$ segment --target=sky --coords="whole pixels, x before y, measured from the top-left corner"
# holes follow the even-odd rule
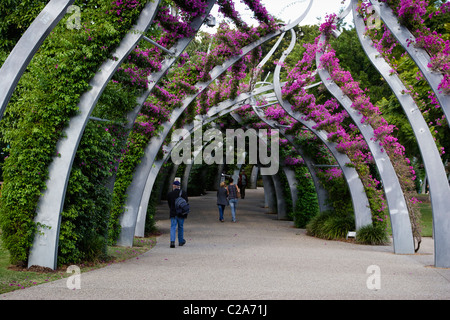
[[[301,15],[307,8],[310,0],[261,0],[262,3],[271,14],[280,18],[284,18],[285,22],[293,21]],[[321,17],[323,22],[326,15],[332,13],[338,14],[341,8],[345,8],[350,4],[350,0],[345,0],[344,4],[342,4],[342,0],[312,0],[313,2],[312,6],[306,18],[300,23],[303,25],[311,25],[319,23],[317,17]],[[246,5],[239,0],[234,0],[235,8],[239,11],[241,16],[247,23],[256,25],[252,17],[252,12],[248,9]],[[211,14],[216,17],[217,24],[223,19],[223,15],[218,12],[218,8],[217,5],[212,9]],[[350,13],[345,20],[348,24],[352,24],[352,14]]]

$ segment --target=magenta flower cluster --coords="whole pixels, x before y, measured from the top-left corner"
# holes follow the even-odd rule
[[[288,72],[289,83],[282,89],[283,97],[291,103],[293,110],[303,114],[305,120],[314,120],[317,124],[315,128],[328,132],[328,139],[337,143],[337,150],[347,154],[358,171],[366,189],[378,195],[371,198],[378,198],[377,204],[370,203],[375,216],[382,213],[386,207],[382,192],[377,188],[381,183],[371,175],[368,166],[373,162],[373,158],[368,149],[366,142],[355,125],[351,124],[346,125],[348,116],[347,112],[340,107],[336,100],[332,99],[322,104],[317,104],[315,96],[307,93],[303,87],[315,81],[314,69],[310,67],[314,65],[316,52],[321,49],[323,53],[318,68],[325,68],[329,73],[332,79],[352,101],[352,107],[362,114],[362,122],[371,125],[374,130],[374,136],[380,145],[389,155],[400,177],[401,182],[406,191],[414,188],[412,182],[415,178],[414,173],[405,157],[404,148],[392,134],[396,127],[388,124],[377,107],[371,103],[370,99],[348,72],[341,68],[334,49],[327,43],[319,45],[319,36],[314,43],[305,45],[306,50],[302,58],[293,69]],[[333,24],[335,16],[330,15],[320,29],[323,32],[331,33],[335,28]]]
[[[431,57],[431,61],[428,66],[431,69],[442,73],[443,77],[438,89],[446,94],[450,94],[450,40],[446,39],[440,34],[431,30],[425,26],[423,17],[426,15],[429,2],[425,0],[382,0],[382,2],[386,2],[393,10],[404,24],[409,27],[416,39],[411,41],[410,43],[427,51]],[[429,15],[430,19],[441,14],[449,12],[450,6],[448,2],[441,5],[441,8],[434,14]]]
[[[260,22],[260,26],[257,28],[251,28],[244,22],[240,16],[239,12],[236,11],[234,5],[233,0],[218,0],[217,2],[219,6],[219,12],[223,14],[233,22],[239,30],[245,31],[247,33],[253,36],[258,36],[266,34],[270,32],[279,28],[274,19],[269,13],[268,15],[267,9],[263,6],[259,0],[242,0],[249,8],[253,13],[256,19]]]
[[[191,21],[195,18],[201,15],[205,14],[207,7],[207,3],[203,0],[173,0],[173,1],[178,7],[182,9],[182,16],[183,14],[185,20],[187,21]]]
[[[276,23],[273,17],[269,14],[268,13],[267,9],[262,5],[260,0],[243,0],[243,1],[253,12],[257,20],[262,23],[266,24],[270,28],[272,29],[276,28]]]
[[[134,10],[135,9],[143,5],[139,0],[116,0],[111,3],[112,7],[107,13],[116,15],[118,17],[118,21],[121,22],[124,20],[124,14],[128,11]]]

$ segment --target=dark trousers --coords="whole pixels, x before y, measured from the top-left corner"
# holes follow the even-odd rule
[[[244,199],[245,197],[245,192],[246,186],[244,185],[240,187],[240,191],[241,199]]]

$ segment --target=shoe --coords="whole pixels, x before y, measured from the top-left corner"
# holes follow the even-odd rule
[[[220,219],[220,222],[224,222],[224,219]]]
[[[171,241],[170,244],[170,248],[175,248],[175,242]]]
[[[179,243],[179,246],[182,246],[186,244],[186,240],[183,240],[183,242]]]

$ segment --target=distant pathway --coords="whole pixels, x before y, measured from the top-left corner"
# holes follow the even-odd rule
[[[450,299],[450,270],[433,268],[433,243],[431,239],[424,239],[420,255],[395,255],[391,246],[365,246],[342,242],[321,240],[307,236],[304,230],[293,228],[292,222],[275,220],[277,215],[267,214],[264,205],[263,189],[248,190],[246,198],[238,202],[237,223],[231,223],[230,207],[226,208],[226,222],[218,222],[218,212],[215,200],[215,192],[209,192],[206,196],[190,198],[192,212],[185,223],[185,237],[188,243],[183,247],[169,248],[169,229],[168,208],[166,202],[160,205],[157,216],[159,229],[163,232],[154,248],[138,258],[81,274],[81,290],[68,290],[64,279],[0,295],[0,299],[187,299],[239,300],[250,299]],[[367,273],[369,267],[373,266],[380,272],[377,280],[375,273]],[[371,286],[381,284],[378,290],[369,289],[367,283]]]

